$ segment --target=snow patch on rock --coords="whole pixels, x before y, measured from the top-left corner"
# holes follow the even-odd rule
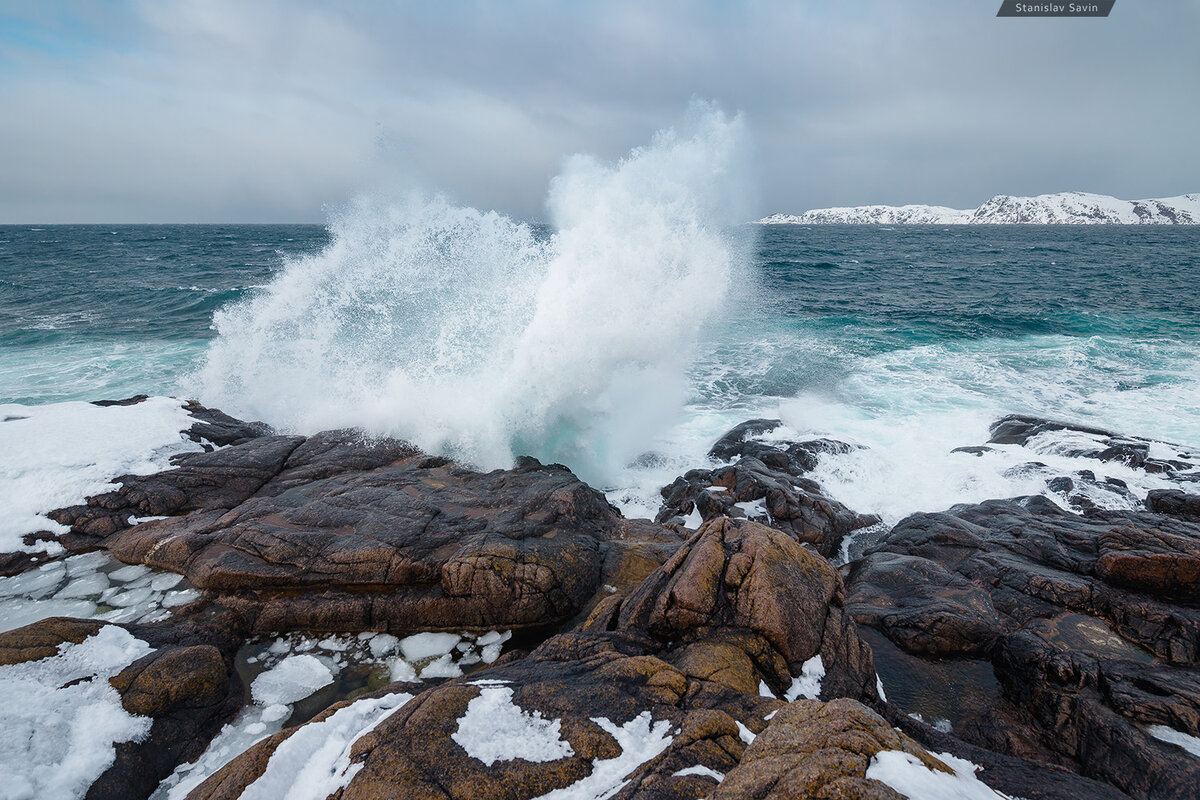
[[[480,687],[480,693],[468,703],[465,713],[458,721],[458,728],[450,737],[470,755],[490,767],[496,762],[520,759],[536,763],[552,761],[575,755],[571,745],[560,737],[561,720],[545,720],[539,712],[526,712],[512,702],[513,690],[505,686],[485,685]]]
[[[801,675],[793,679],[793,683],[785,695],[785,699],[790,702],[802,697],[810,699],[818,699],[821,691],[821,682],[826,674],[821,656],[817,654],[803,663]]]
[[[50,800],[82,798],[92,783],[115,762],[114,744],[142,740],[150,731],[151,719],[127,714],[109,680],[138,659],[152,652],[152,648],[121,627],[108,625],[78,644],[63,643],[57,654],[37,661],[0,666],[0,763],[0,774],[5,776],[0,792],[4,798]]]
[[[345,787],[362,768],[362,763],[351,763],[351,750],[355,742],[378,725],[414,696],[406,693],[393,693],[380,698],[363,698],[338,710],[325,719],[299,727],[275,749],[261,775],[243,791],[239,800],[321,800]]]
[[[648,710],[622,725],[617,725],[606,718],[592,718],[594,722],[613,737],[622,749],[621,755],[611,759],[594,759],[591,774],[574,784],[542,795],[534,800],[606,800],[619,792],[624,786],[629,774],[667,749],[673,740],[668,720],[654,722]]]
[[[978,769],[977,765],[946,753],[935,754],[938,759],[955,771],[951,773],[931,770],[916,757],[903,751],[881,751],[873,757],[865,774],[867,778],[880,781],[911,800],[1006,800],[1006,796],[995,791],[979,780],[974,773]]]

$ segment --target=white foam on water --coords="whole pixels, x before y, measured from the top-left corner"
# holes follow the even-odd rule
[[[14,404],[0,404],[0,552],[58,550],[55,542],[25,546],[21,536],[38,531],[65,532],[66,528],[44,516],[47,511],[84,502],[87,497],[113,488],[110,481],[121,474],[149,474],[170,468],[169,456],[200,449],[199,445],[184,438],[181,433],[195,423],[177,399],[155,396],[135,405],[102,407],[83,402],[70,402],[33,406]]]
[[[979,455],[952,451],[958,447],[984,445],[989,437],[989,425],[1005,414],[1026,413],[1111,429],[1119,433],[1167,439],[1187,445],[1200,441],[1200,368],[1180,383],[1134,391],[1118,387],[1150,380],[1144,373],[1156,368],[1181,370],[1179,352],[1159,353],[1149,367],[1136,365],[1143,348],[1113,356],[1111,342],[1055,336],[920,346],[859,359],[848,376],[829,393],[802,395],[779,403],[776,415],[805,436],[825,436],[863,445],[867,448],[840,455],[823,455],[812,475],[830,494],[858,512],[879,514],[889,525],[913,512],[944,510],[955,504],[1041,493],[1063,502],[1046,488],[1046,478],[1090,469],[1102,482],[1107,476],[1126,482],[1135,500],[1101,490],[1087,493],[1099,507],[1129,508],[1153,489],[1174,487],[1169,479],[1121,464],[1065,455],[1079,435],[1068,432],[1046,434],[1024,446],[998,445]],[[1042,462],[1048,469],[1028,468],[1031,462]],[[1165,407],[1178,413],[1162,414]]]
[[[217,337],[195,382],[203,400],[246,418],[259,418],[303,433],[351,425],[412,440],[427,450],[448,452],[481,467],[508,466],[516,454],[567,463],[584,477],[603,483],[645,448],[646,441],[676,419],[686,394],[685,370],[705,321],[719,315],[736,272],[746,263],[747,235],[732,228],[747,219],[744,123],[705,103],[695,103],[685,121],[612,165],[584,155],[568,159],[550,187],[547,207],[556,233],[548,238],[499,214],[454,206],[444,198],[413,195],[397,203],[362,199],[331,221],[332,242],[323,252],[288,261],[280,276],[254,297],[216,313]]]

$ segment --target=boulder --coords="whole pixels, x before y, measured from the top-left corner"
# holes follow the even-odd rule
[[[866,775],[872,759],[883,751],[897,751],[911,755],[929,770],[953,775],[953,770],[928,752],[910,737],[895,729],[876,713],[853,700],[839,699],[827,703],[799,700],[779,710],[766,729],[747,749],[740,762],[722,781],[711,796],[713,800],[794,800],[848,798],[863,800],[901,800],[904,796],[885,784]]]

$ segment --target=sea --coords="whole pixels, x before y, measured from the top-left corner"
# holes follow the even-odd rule
[[[568,464],[631,516],[654,516],[660,487],[688,468],[704,466],[706,449],[727,428],[748,418],[780,418],[799,435],[831,436],[866,448],[823,460],[816,477],[839,501],[887,520],[982,499],[1045,492],[1044,480],[1017,465],[1056,458],[1053,449],[973,457],[953,449],[986,442],[989,423],[1010,412],[1036,414],[1196,447],[1200,437],[1200,232],[1184,226],[739,226],[709,234],[724,246],[694,240],[656,251],[645,230],[631,232],[632,256],[608,270],[605,251],[622,247],[621,232],[589,233],[590,242],[562,241],[575,234],[454,206],[443,198],[413,197],[396,204],[362,203],[327,225],[0,226],[0,402],[8,410],[143,394],[190,398],[294,432],[355,425],[367,433],[403,436],[483,468],[505,467],[520,454]],[[1162,480],[1115,464],[1088,465],[1148,491]]]

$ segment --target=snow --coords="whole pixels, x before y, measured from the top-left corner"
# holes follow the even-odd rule
[[[290,704],[307,697],[333,682],[334,676],[330,669],[315,656],[304,654],[287,657],[269,670],[262,673],[253,680],[251,690],[252,696],[255,702],[263,705]]]
[[[740,721],[734,720],[739,732],[739,736],[746,745],[752,744],[756,738],[756,734]]]
[[[613,759],[593,759],[591,774],[570,786],[541,795],[533,800],[608,800],[622,789],[629,774],[667,749],[673,740],[669,720],[654,722],[648,710],[622,725],[618,726],[606,718],[592,718],[593,722],[611,735],[622,749],[622,753]]]
[[[345,787],[362,768],[362,763],[351,763],[351,749],[358,739],[373,729],[412,698],[412,694],[397,693],[378,698],[364,698],[338,710],[322,721],[308,724],[297,729],[275,749],[261,775],[243,791],[239,800],[321,800]]]
[[[755,520],[767,519],[769,516],[766,505],[766,498],[761,498],[754,501],[735,503],[734,506],[740,510],[748,519]]]
[[[1167,726],[1161,725],[1155,725],[1147,728],[1147,732],[1152,736],[1165,742],[1181,747],[1194,757],[1200,758],[1200,739]]]
[[[953,774],[931,770],[913,755],[902,751],[881,751],[873,757],[866,772],[866,777],[884,783],[911,800],[1004,800],[1005,796],[994,791],[975,776],[976,765],[946,753],[936,754],[937,758],[954,770]]]
[[[423,681],[435,678],[453,678],[461,676],[463,672],[459,664],[454,661],[451,653],[445,653],[422,668],[420,676]]]
[[[399,639],[393,635],[387,634],[378,634],[369,639],[369,648],[371,653],[374,657],[379,658],[395,652],[399,645]]]
[[[965,210],[926,205],[837,207],[811,210],[799,215],[776,214],[757,220],[762,224],[934,224],[938,225],[985,224],[1200,224],[1200,194],[1190,194],[1173,197],[1128,201],[1105,195],[1082,192],[1061,192],[1030,197],[995,196],[977,208]]]
[[[777,699],[777,697],[765,682],[760,680],[759,691],[760,696],[764,697],[768,697],[773,699]]]
[[[399,645],[404,658],[410,661],[420,661],[438,657],[451,652],[462,639],[458,634],[448,633],[421,633],[404,638],[400,641]]]
[[[684,527],[693,530],[698,529],[704,522],[702,515],[697,507],[693,507],[692,512],[685,517],[683,523]]]
[[[696,765],[675,772],[672,776],[679,777],[694,775],[704,776],[712,778],[719,783],[724,780],[725,776],[724,774],[702,765]]]
[[[881,679],[877,673],[876,678],[876,684],[877,694],[880,700],[886,703],[887,699]]]
[[[122,707],[119,695],[107,680],[153,649],[120,627],[108,625],[78,644],[64,643],[56,655],[36,661],[0,667],[0,727],[5,733],[0,739],[0,773],[6,776],[1,792],[6,800],[56,800],[83,797],[90,785],[115,761],[115,743],[143,740],[151,728],[151,719],[129,715]]]
[[[552,761],[575,755],[572,746],[560,736],[561,720],[545,720],[539,712],[526,712],[512,702],[513,690],[505,686],[483,685],[479,694],[469,702],[455,732],[451,737],[470,756],[490,767],[496,762],[520,759],[536,763]]]
[[[400,639],[392,634],[366,632],[355,635],[312,636],[301,634],[288,634],[255,644],[256,652],[246,657],[246,663],[261,671],[250,686],[262,688],[265,680],[276,682],[280,695],[268,692],[266,696],[253,696],[254,703],[244,708],[235,720],[224,727],[195,762],[179,766],[157,789],[151,800],[181,800],[208,777],[259,741],[278,732],[293,715],[292,700],[283,703],[281,699],[304,694],[308,689],[289,685],[287,675],[278,669],[286,661],[300,657],[317,661],[332,677],[340,674],[347,666],[369,664],[389,669],[392,681],[414,681],[418,679],[417,669],[397,652],[400,648]],[[423,671],[422,677],[433,677],[427,673],[481,661],[479,653],[492,647],[498,655],[503,644],[511,638],[511,631],[494,631],[478,635],[463,633],[451,651],[458,661],[450,662],[450,655],[443,653],[433,663],[444,657],[448,660],[432,670]],[[323,677],[322,673],[308,661],[309,669],[299,669],[301,682],[308,675]],[[428,650],[441,650],[450,639],[443,639],[443,644]],[[423,637],[415,643],[438,641]]]
[[[801,675],[793,679],[792,685],[786,693],[785,698],[789,703],[800,697],[811,699],[818,699],[821,691],[821,681],[826,674],[821,656],[817,654],[803,663]]]
[[[34,551],[61,552],[61,547],[55,541],[24,545],[22,535],[38,531],[65,532],[66,528],[43,515],[49,510],[83,503],[88,496],[112,489],[111,479],[124,474],[149,474],[170,468],[169,457],[177,453],[201,450],[200,446],[180,434],[196,422],[176,399],[155,397],[134,405],[101,407],[84,402],[70,402],[33,406],[0,403],[0,552]]]

